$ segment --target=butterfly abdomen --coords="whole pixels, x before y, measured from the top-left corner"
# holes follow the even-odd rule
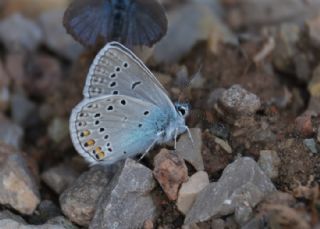
[[[127,25],[126,20],[128,16],[128,13],[127,13],[129,9],[131,0],[117,0],[113,1],[114,6],[112,14],[113,16],[113,28],[111,36],[112,40],[116,40],[122,42],[126,42],[123,40],[127,35]]]

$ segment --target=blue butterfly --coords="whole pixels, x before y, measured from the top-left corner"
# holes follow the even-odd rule
[[[100,42],[106,43],[110,41],[117,41],[128,47],[139,45],[151,46],[162,38],[165,34],[167,30],[167,20],[163,7],[155,0],[74,0],[67,9],[64,15],[63,23],[68,33],[70,33],[74,38],[85,46],[93,46]]]

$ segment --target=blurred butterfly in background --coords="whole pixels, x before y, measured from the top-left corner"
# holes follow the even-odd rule
[[[70,130],[72,141],[76,149],[86,160],[92,164],[101,163],[110,164],[122,159],[129,157],[133,157],[140,153],[144,154],[151,150],[154,145],[168,142],[177,139],[178,135],[186,131],[190,134],[189,130],[185,123],[185,118],[188,114],[189,109],[189,105],[184,103],[172,103],[165,90],[161,84],[145,65],[128,49],[117,42],[111,42],[104,47],[96,56],[89,70],[85,85],[83,92],[84,98],[72,111],[70,119]]]
[[[72,35],[74,39],[78,41],[85,46],[94,46],[98,43],[102,42],[104,44],[111,41],[117,41],[128,47],[139,46],[151,46],[162,38],[166,34],[167,28],[167,19],[163,7],[155,0],[73,0],[73,1],[65,12],[63,22],[64,26],[68,33]]]

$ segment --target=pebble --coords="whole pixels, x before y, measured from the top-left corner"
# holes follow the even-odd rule
[[[224,123],[220,122],[215,122],[217,123],[214,123],[210,129],[210,132],[215,135],[215,136],[224,140],[228,140],[228,139],[230,135],[230,129],[228,125]]]
[[[33,116],[36,112],[36,105],[31,101],[22,93],[20,94],[16,94],[12,95],[11,102],[11,111],[12,119],[17,123],[23,127],[27,126],[30,124],[30,120],[33,120],[29,117]]]
[[[73,183],[78,176],[79,174],[70,167],[71,166],[65,163],[62,163],[43,172],[41,175],[42,180],[54,191],[58,194],[62,193],[65,189]]]
[[[275,68],[281,72],[288,73],[295,73],[295,64],[294,60],[297,54],[299,53],[297,49],[297,44],[300,38],[301,34],[301,30],[299,26],[295,24],[288,23],[284,23],[279,26],[276,36],[276,46],[272,54],[272,61]]]
[[[180,185],[188,180],[188,171],[185,163],[183,159],[177,154],[172,151],[168,151],[167,149],[162,149],[156,156],[154,159],[154,170],[153,172],[154,176],[159,183],[163,190],[166,194],[169,200],[176,200],[178,196],[178,192]]]
[[[0,203],[4,205],[9,205],[20,213],[29,215],[33,213],[40,201],[39,191],[34,178],[31,172],[28,167],[27,163],[21,153],[15,149],[10,146],[0,142]]]
[[[312,79],[309,81],[308,86],[308,90],[311,96],[319,98],[320,96],[320,65],[318,65],[314,70],[312,75]]]
[[[8,107],[10,98],[9,83],[10,83],[9,80],[10,80],[8,75],[6,71],[2,62],[1,60],[0,63],[0,111],[6,111]]]
[[[100,166],[93,166],[89,171],[85,172],[62,193],[59,198],[61,207],[64,214],[73,222],[79,225],[84,226],[88,226],[92,218],[96,209],[98,200],[101,195],[105,190],[107,186],[114,174],[113,168],[106,167]]]
[[[21,147],[23,139],[24,134],[24,130],[18,125],[14,123],[8,119],[0,117],[0,141],[19,149]]]
[[[214,138],[215,143],[219,145],[223,150],[230,154],[232,154],[232,149],[228,142],[223,140],[224,139],[221,139],[217,137]]]
[[[152,171],[146,167],[131,159],[127,159],[124,164],[119,170],[112,180],[104,190],[102,195],[96,207],[96,211],[89,227],[90,229],[101,228],[108,228],[112,229],[119,228],[142,228],[145,221],[148,220],[154,220],[157,214],[156,207],[150,194],[151,191],[155,188],[156,182],[154,181]]]
[[[68,138],[69,134],[69,124],[68,120],[57,117],[55,117],[50,123],[48,126],[48,135],[55,143],[59,143],[63,141],[64,139]]]
[[[235,211],[242,203],[247,202],[251,208],[255,207],[265,196],[276,190],[273,184],[270,180],[259,167],[253,159],[246,157],[238,159],[226,167],[222,175],[218,181],[210,184],[199,193],[192,207],[188,212],[185,219],[185,224],[188,224],[206,221],[212,217],[229,215],[235,212]]]
[[[275,179],[278,177],[279,173],[279,169],[281,161],[276,151],[268,150],[263,150],[261,151],[260,152],[260,156],[258,162],[258,164],[260,167],[264,172],[270,179]]]
[[[312,18],[306,21],[307,30],[308,34],[308,38],[310,39],[311,44],[315,47],[320,48],[320,17],[319,15],[317,16]]]
[[[200,128],[190,128],[190,132],[193,140],[193,144],[188,134],[189,133],[186,133],[180,136],[179,140],[177,141],[176,152],[176,153],[191,164],[197,171],[204,170],[204,165],[202,156],[201,152],[202,146],[202,133]]]
[[[314,134],[314,130],[312,122],[312,116],[313,118],[316,114],[315,113],[310,111],[307,111],[295,119],[295,127],[298,132],[302,137],[306,138],[310,137]]]
[[[312,138],[308,139],[304,139],[303,141],[303,144],[307,147],[309,151],[315,154],[318,153],[317,144],[316,146],[316,141]]]
[[[4,44],[7,50],[11,52],[35,51],[42,41],[43,39],[43,35],[41,30],[36,23],[29,19],[17,13],[10,16],[1,21],[0,22],[0,39]]]
[[[178,210],[184,214],[186,214],[191,207],[198,193],[202,190],[209,184],[209,180],[208,175],[205,171],[200,171],[192,175],[188,181],[182,184],[178,194],[177,204]]]
[[[249,92],[243,88],[239,85],[233,85],[222,94],[218,101],[218,107],[222,109],[226,114],[230,114],[236,117],[241,116],[252,116],[260,108],[261,104],[260,98],[258,97],[254,94]]]
[[[63,57],[67,58],[69,60],[75,60],[79,55],[83,49],[80,44],[74,41],[70,35],[68,35],[63,26],[62,22],[65,9],[55,9],[57,10],[52,10],[44,12],[39,16],[39,23],[44,32],[44,41],[47,46],[52,50]]]

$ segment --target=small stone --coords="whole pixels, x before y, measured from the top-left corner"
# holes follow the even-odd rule
[[[208,108],[214,108],[218,102],[218,101],[223,94],[226,90],[227,89],[221,88],[217,88],[215,89],[209,94],[207,102]]]
[[[153,224],[152,220],[147,220],[144,222],[143,229],[153,229],[154,228],[154,224]]]
[[[210,132],[215,135],[215,136],[224,140],[227,140],[229,137],[230,133],[230,129],[227,124],[225,124],[221,122],[216,122],[218,123],[214,123],[212,127],[210,128]]]
[[[153,178],[152,171],[144,166],[131,159],[127,159],[122,167],[118,171],[112,180],[103,191],[103,193],[96,207],[96,211],[89,227],[90,229],[101,228],[141,228],[146,220],[154,220],[156,216],[156,207],[151,197],[150,192],[154,189],[156,184]]]
[[[237,117],[240,116],[250,116],[254,114],[260,108],[261,104],[259,97],[258,97],[254,94],[249,92],[243,88],[239,85],[234,85],[225,91],[219,99],[218,104],[219,108],[220,108],[224,111],[233,115]]]
[[[253,208],[267,195],[276,190],[273,184],[267,176],[266,176],[253,159],[246,157],[238,159],[226,167],[218,182],[210,184],[199,193],[192,207],[188,212],[185,219],[185,224],[197,223],[198,222],[203,222],[213,217],[225,216],[234,213],[235,211],[242,203],[247,202],[249,207]]]
[[[225,229],[225,224],[224,220],[220,219],[213,219],[211,222],[211,228],[214,229]]]
[[[59,143],[68,137],[69,133],[69,123],[67,120],[59,118],[54,118],[51,122],[48,127],[48,135],[54,142]]]
[[[319,144],[320,142],[320,125],[318,128],[317,135],[317,140]]]
[[[70,186],[61,194],[59,199],[62,210],[67,217],[72,221],[82,226],[88,226],[93,216],[96,209],[98,200],[101,195],[105,190],[107,185],[111,179],[114,175],[113,168],[100,166],[94,166],[88,171],[84,173]]]
[[[240,225],[244,225],[251,217],[253,213],[253,211],[251,207],[248,202],[244,202],[240,204],[235,208],[235,221]]]
[[[156,156],[154,160],[154,169],[153,173],[155,177],[170,200],[176,200],[178,196],[178,192],[180,185],[188,180],[188,171],[185,163],[183,159],[178,155],[166,149],[162,149]]]
[[[183,183],[179,191],[177,202],[177,204],[178,210],[184,214],[186,214],[191,207],[198,193],[209,184],[209,180],[208,175],[207,173],[203,171],[199,171],[190,177],[190,179],[185,183]]]
[[[313,135],[314,131],[312,122],[312,118],[315,114],[313,113],[315,112],[307,111],[300,116],[295,119],[295,125],[296,129],[301,136],[305,138],[310,137]]]
[[[41,30],[36,23],[25,17],[19,14],[13,14],[0,22],[0,39],[4,44],[7,49],[11,52],[22,51],[33,51],[39,46],[43,39],[43,35]]]
[[[44,32],[44,40],[46,45],[55,52],[64,57],[70,60],[75,60],[79,55],[83,49],[82,49],[81,45],[74,41],[71,36],[67,34],[62,24],[63,16],[65,9],[58,9],[47,11],[41,14],[39,18],[39,22]]]
[[[311,95],[311,96],[316,97],[320,97],[320,65],[318,65],[313,72],[312,77],[312,78],[309,82],[308,86],[308,90]]]
[[[47,223],[43,225],[44,229],[62,229],[77,229],[78,227],[72,224],[72,223],[62,216],[58,216],[56,217],[51,219],[47,221]]]
[[[16,210],[23,214],[29,215],[33,213],[37,206],[40,202],[39,191],[34,178],[31,173],[25,160],[22,156],[20,152],[13,148],[0,142],[0,203],[4,205],[9,205]]]
[[[44,200],[43,202],[42,200],[37,209],[37,214],[34,214],[28,218],[28,222],[37,225],[42,224],[53,218],[63,215],[62,214],[60,210],[52,201],[48,200]]]
[[[24,134],[24,132],[22,128],[18,125],[14,123],[9,120],[4,118],[0,118],[0,141],[19,149],[21,147]]]
[[[0,111],[6,111],[8,107],[10,98],[9,83],[10,80],[8,75],[4,68],[2,61],[0,61]]]
[[[28,125],[30,121],[30,117],[36,113],[36,105],[25,96],[26,95],[20,94],[15,94],[12,96],[11,103],[11,114],[14,121],[20,125],[24,127]]]
[[[223,150],[230,154],[232,154],[232,149],[230,145],[229,146],[228,142],[224,141],[224,140],[217,137],[215,137],[215,143],[219,145]]]
[[[25,73],[25,66],[26,60],[27,58],[25,54],[14,52],[16,53],[8,53],[5,58],[4,66],[7,73],[10,78],[14,83],[16,85],[22,86],[24,83],[25,78],[26,80]]]
[[[310,19],[306,21],[306,25],[307,27],[309,38],[314,47],[320,48],[320,16],[316,16],[316,17]]]
[[[54,191],[59,194],[63,192],[67,187],[73,183],[78,176],[78,173],[71,168],[70,166],[65,163],[64,163],[57,166],[51,168],[43,172],[41,175],[42,180]]]
[[[260,167],[264,172],[270,179],[274,179],[278,177],[279,173],[279,168],[281,161],[276,151],[268,150],[264,150],[260,151],[260,157],[258,163]]]
[[[310,151],[315,154],[318,153],[317,146],[315,141],[312,137],[311,139],[304,139],[303,142],[304,144],[309,150]]]
[[[198,171],[204,170],[204,166],[203,159],[201,154],[202,142],[202,133],[200,128],[191,128],[190,131],[193,142],[192,144],[192,142],[188,134],[189,133],[186,133],[180,136],[179,140],[177,142],[176,150],[177,154],[187,161]]]

